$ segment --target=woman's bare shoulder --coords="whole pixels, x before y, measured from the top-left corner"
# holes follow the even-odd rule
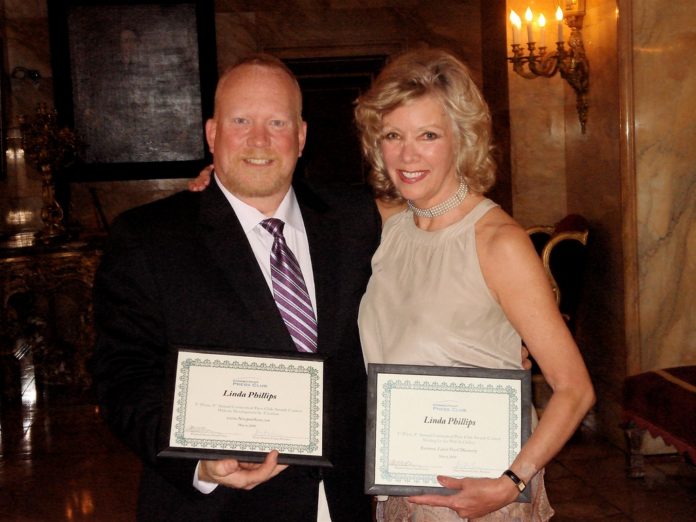
[[[539,257],[528,235],[522,226],[501,209],[497,208],[487,213],[477,224],[476,233],[476,243],[479,261],[484,278],[487,284],[500,303],[505,296],[509,297],[517,293],[522,294],[529,293],[529,289],[533,287],[540,287],[548,283]]]
[[[504,255],[528,246],[529,240],[527,233],[519,223],[512,218],[509,214],[499,207],[495,207],[489,211],[477,222],[476,227],[477,243],[479,250],[484,250],[496,255]]]

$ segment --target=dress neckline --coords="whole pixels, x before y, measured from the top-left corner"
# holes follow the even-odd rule
[[[465,215],[459,220],[441,229],[431,231],[420,229],[416,224],[412,212],[404,210],[406,225],[406,230],[414,237],[424,240],[433,241],[437,240],[442,236],[446,236],[458,233],[462,230],[474,225],[477,221],[491,209],[500,205],[485,197],[478,203]]]

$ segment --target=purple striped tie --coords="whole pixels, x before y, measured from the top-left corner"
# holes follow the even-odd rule
[[[317,324],[308,292],[301,271],[298,261],[288,246],[283,235],[284,221],[274,218],[262,220],[261,225],[273,236],[274,240],[271,251],[271,277],[274,297],[279,311],[298,350],[302,352],[317,352]]]

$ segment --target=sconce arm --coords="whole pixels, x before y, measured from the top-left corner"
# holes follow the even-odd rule
[[[568,51],[562,41],[556,43],[556,50],[552,52],[547,52],[545,47],[540,47],[537,51],[535,42],[528,42],[526,56],[520,44],[512,43],[512,55],[507,58],[512,64],[514,72],[526,79],[533,79],[539,77],[549,78],[560,72],[562,78],[567,81],[576,94],[576,107],[583,135],[586,130],[588,108],[587,95],[589,91],[589,62],[585,53],[581,32],[583,17],[582,13],[565,18],[566,23],[571,29],[571,34],[568,41]]]

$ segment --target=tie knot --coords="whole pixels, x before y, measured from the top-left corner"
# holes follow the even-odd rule
[[[263,228],[264,228],[275,237],[278,236],[282,236],[285,223],[281,220],[276,218],[267,218],[260,223]]]

